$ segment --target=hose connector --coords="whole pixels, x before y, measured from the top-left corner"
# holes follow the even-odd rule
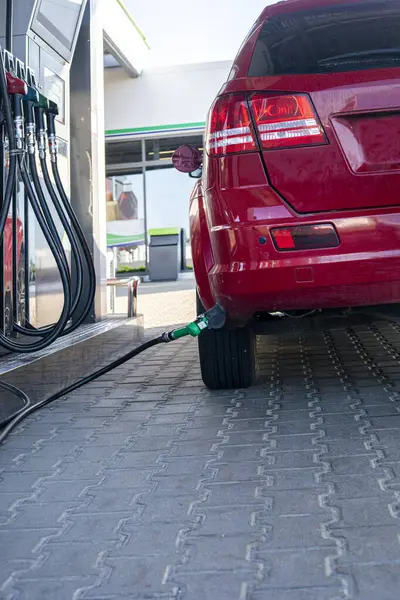
[[[22,116],[18,116],[13,119],[14,125],[14,134],[17,152],[22,152],[24,149],[24,140],[25,136],[24,127],[24,119]]]
[[[48,137],[49,150],[50,156],[52,162],[55,163],[57,158],[58,152],[58,144],[56,135],[52,134],[51,133]]]
[[[45,159],[46,153],[46,131],[43,129],[39,129],[36,134],[37,140],[39,157],[42,159]]]
[[[45,111],[48,106],[48,101],[40,94],[40,101],[35,107],[36,135],[37,140],[39,157],[44,160],[46,153],[46,133],[44,115]]]
[[[35,154],[36,138],[36,130],[35,123],[29,122],[26,126],[26,145],[28,154]]]

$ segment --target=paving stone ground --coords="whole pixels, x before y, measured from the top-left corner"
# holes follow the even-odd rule
[[[31,417],[0,450],[0,598],[6,600],[113,600],[119,598],[138,600],[334,600],[356,598],[362,600],[398,600],[400,587],[400,328],[389,324],[359,326],[301,336],[261,339],[259,345],[259,381],[251,390],[215,393],[205,390],[201,382],[195,340],[184,340],[156,349]],[[164,324],[169,326],[192,318],[194,295],[192,291],[175,291],[149,296],[142,301],[150,335]]]

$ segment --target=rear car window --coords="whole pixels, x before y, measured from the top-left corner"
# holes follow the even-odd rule
[[[332,6],[319,7],[307,10],[270,17],[265,21],[256,45],[248,75],[254,77],[296,74],[314,74],[396,67],[400,66],[400,0],[376,0]]]

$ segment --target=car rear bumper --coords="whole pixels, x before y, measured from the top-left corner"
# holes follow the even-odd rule
[[[268,226],[252,226],[215,228],[211,233],[215,264],[208,275],[214,300],[222,305],[233,318],[249,317],[257,312],[270,312],[276,310],[301,310],[400,303],[400,214],[356,218],[320,220],[334,224],[340,238],[340,246],[332,249],[289,252],[278,252],[272,243]]]

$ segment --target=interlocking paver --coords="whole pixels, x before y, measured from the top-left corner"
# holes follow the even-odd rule
[[[397,600],[400,586],[400,445],[398,433],[400,426],[400,327],[384,323],[259,341],[260,378],[251,390],[210,392],[201,385],[195,342],[183,341],[157,348],[101,380],[28,419],[0,450],[0,598],[6,600],[84,600],[114,600],[118,598],[142,600]],[[147,297],[149,335],[192,316],[194,294],[180,291]]]

